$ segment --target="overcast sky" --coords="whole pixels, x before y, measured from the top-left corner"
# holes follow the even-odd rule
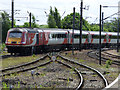
[[[54,10],[54,6],[55,7],[57,8],[59,12],[62,17],[62,18],[68,14],[72,13],[73,11],[73,7],[77,8],[76,9],[76,12],[80,12],[80,1],[82,0],[14,0],[15,10],[21,10],[16,12],[15,17],[28,17],[28,13],[26,12],[32,12],[36,18],[36,19],[40,21],[37,23],[42,24],[47,24],[47,18],[45,13],[46,11],[48,15],[49,13],[50,6],[52,6]],[[91,23],[98,23],[99,21],[99,10],[100,4],[104,6],[104,5],[111,6],[118,6],[118,3],[120,0],[83,0],[83,6],[85,7],[89,6],[89,10],[83,10],[83,15],[84,19],[88,20]],[[11,16],[11,1],[13,0],[0,0],[0,10],[4,10],[10,14]],[[114,8],[103,8],[104,13],[104,17],[106,17],[111,15],[117,12],[118,12],[118,8],[116,7]],[[14,18],[17,20],[19,19],[20,21],[15,22],[18,24],[23,24],[23,23],[28,21],[28,18]],[[118,17],[116,16],[118,15],[114,16],[114,17]],[[17,14],[18,13],[20,14]],[[87,18],[88,17],[90,18]]]

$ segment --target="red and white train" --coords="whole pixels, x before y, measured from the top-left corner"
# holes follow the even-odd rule
[[[72,34],[72,30],[60,29],[43,29],[33,28],[35,29],[29,28],[13,28],[9,30],[7,36],[6,41],[5,45],[6,44],[8,51],[8,53],[23,53],[25,54],[38,52],[45,51],[49,51],[58,49],[60,50],[67,49],[71,49],[72,47],[72,43],[74,40],[74,49],[78,49],[79,47],[79,40],[80,34],[79,30],[74,30],[74,39],[73,41]],[[82,48],[86,48],[95,47],[97,48],[99,44],[99,32],[97,31],[82,31]],[[105,47],[107,46],[108,47],[112,45],[117,45],[117,33],[115,32],[103,32],[101,33],[102,37],[101,42],[102,42],[102,46]],[[120,46],[120,43],[119,44]]]

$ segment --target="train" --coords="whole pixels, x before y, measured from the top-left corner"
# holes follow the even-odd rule
[[[8,31],[6,39],[6,42],[5,42],[8,52],[9,53],[14,54],[12,53],[28,54],[32,54],[38,52],[43,52],[57,50],[71,50],[72,48],[75,49],[79,49],[79,45],[80,31],[78,30],[74,30],[74,34],[73,35],[72,29],[54,29],[50,28],[46,29],[36,28],[13,28],[9,30]],[[82,31],[82,45],[81,43],[82,48],[98,48],[99,42],[99,31]],[[117,45],[117,32],[101,32],[101,43],[102,47],[118,46]],[[120,42],[120,40],[118,41]],[[120,43],[118,44],[120,45]],[[119,37],[120,39],[120,36]]]

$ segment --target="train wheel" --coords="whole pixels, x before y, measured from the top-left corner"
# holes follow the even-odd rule
[[[14,53],[11,53],[11,57],[13,54]]]

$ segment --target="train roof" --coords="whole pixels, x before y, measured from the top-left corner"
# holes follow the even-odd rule
[[[108,32],[108,35],[111,35],[116,36],[117,34],[117,32]]]
[[[99,35],[99,31],[88,31],[89,33],[95,35]],[[106,35],[108,33],[106,32],[101,32],[101,35]]]
[[[8,30],[10,31],[8,32],[15,31],[20,31],[23,32],[28,30],[25,28],[12,28]]]
[[[58,29],[43,29],[44,32],[49,32],[53,33],[51,32],[56,33],[66,33],[67,31],[68,30]]]
[[[31,28],[12,28],[8,31],[10,32],[13,31],[17,31],[26,32],[33,33],[44,32],[48,32],[53,33],[51,32],[56,33],[65,33],[69,32],[72,33],[73,31],[72,29],[63,29],[49,28],[33,28],[35,29]],[[86,34],[99,35],[99,31],[82,31],[82,34]],[[107,35],[105,34],[116,36],[117,34],[117,32],[101,32],[101,35]],[[74,34],[79,34],[80,32],[80,30],[75,30],[74,29]]]
[[[38,32],[38,31],[31,28],[11,28],[9,31],[9,32],[14,31],[27,32],[35,32],[33,33],[37,32]]]
[[[75,34],[80,34],[80,30],[74,30],[74,35]],[[82,31],[82,34],[89,34],[88,31]],[[73,31],[72,29],[67,31],[69,31],[71,34]]]

